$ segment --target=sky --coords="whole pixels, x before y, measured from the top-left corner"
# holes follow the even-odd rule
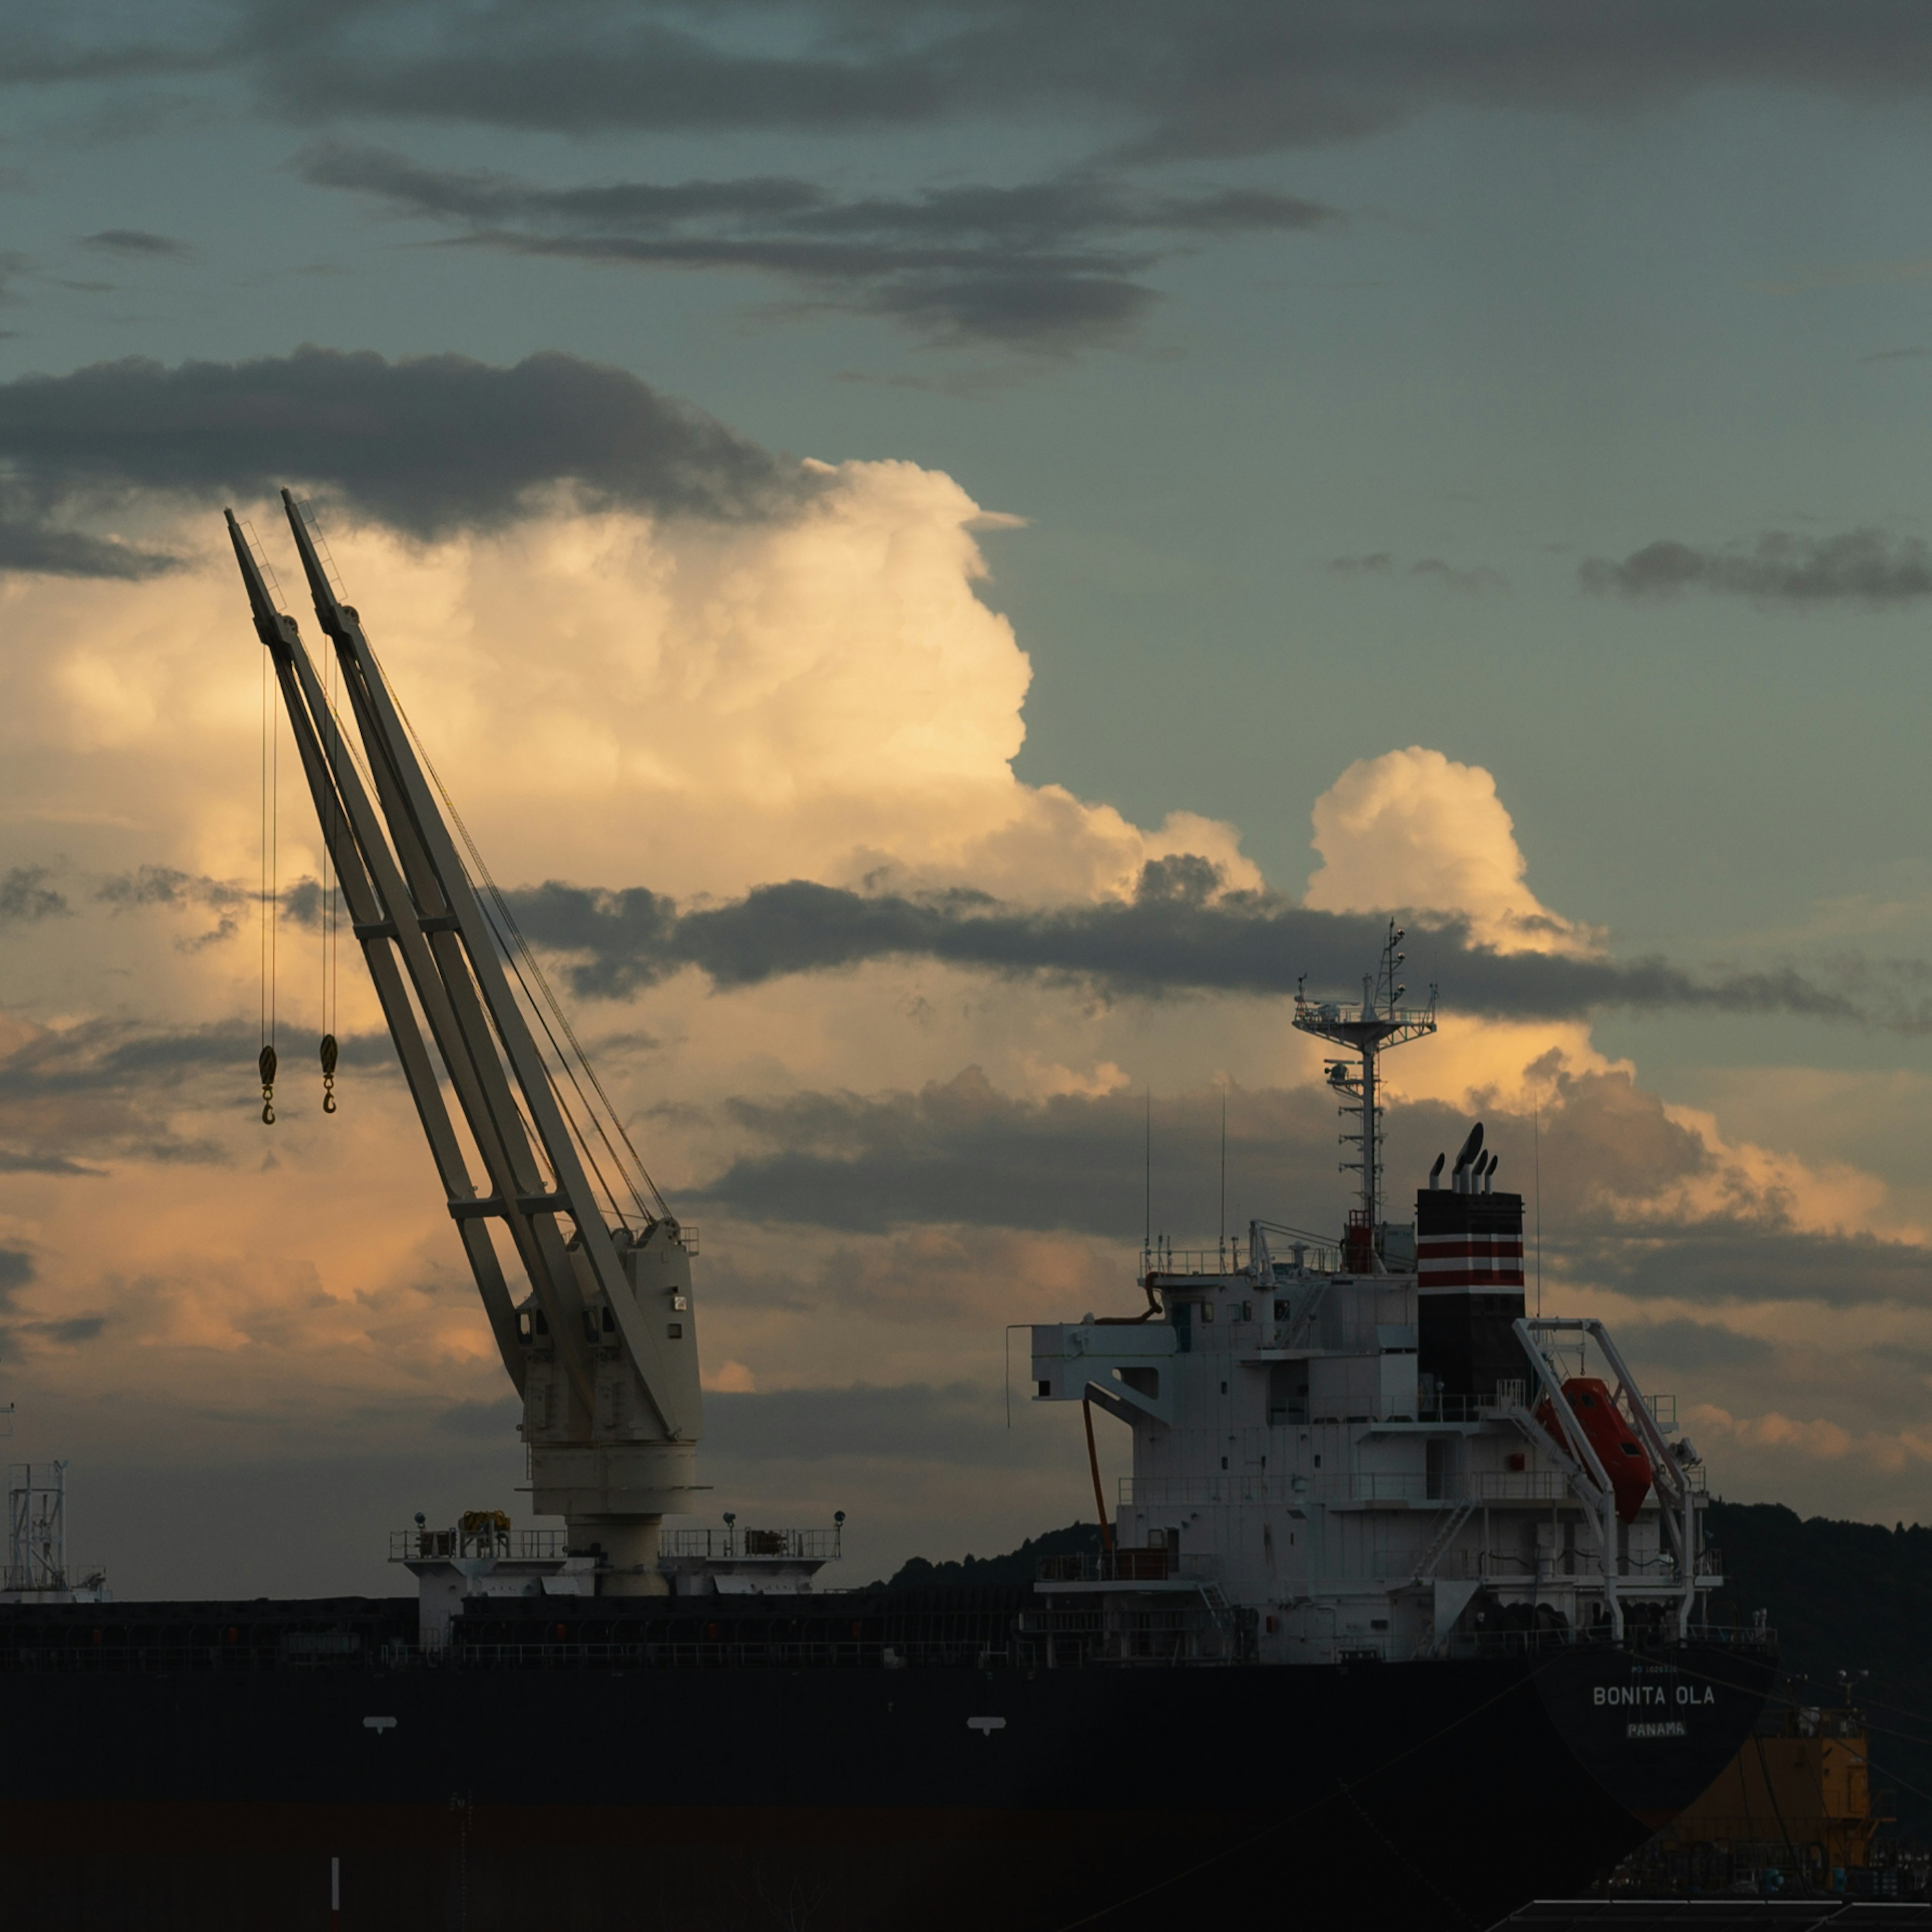
[[[1348,1199],[1318,1049],[1290,1028],[1293,990],[1356,987],[1391,915],[1442,1029],[1388,1061],[1390,1212],[1477,1117],[1532,1205],[1546,1309],[1600,1316],[1693,1434],[1721,1494],[1878,1522],[1932,1518],[1932,1190],[1921,1154],[1932,1088],[1932,769],[1922,754],[1932,550],[1919,493],[1932,345],[1932,241],[1914,188],[1931,159],[1932,22],[1894,0],[1532,5],[1522,0],[647,4],[82,4],[0,24],[0,1382],[15,1458],[70,1461],[70,1549],[126,1594],[395,1588],[386,1532],[472,1506],[526,1510],[514,1411],[353,944],[340,950],[340,1111],[320,1112],[320,841],[284,739],[276,833],[278,1124],[260,1124],[262,666],[219,514],[231,502],[293,585],[276,489],[310,500],[398,692],[679,1215],[698,1226],[707,1416],[702,1478],[742,1521],[848,1523],[843,1581],[1016,1541],[1091,1508],[1078,1418],[1007,1397],[1009,1325],[1132,1307],[1150,1114],[1154,1226],[1185,1247],[1214,1241],[1226,1096],[1228,1216],[1336,1227]]]

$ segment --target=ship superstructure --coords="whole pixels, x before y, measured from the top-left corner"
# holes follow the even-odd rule
[[[1358,1050],[1360,1071],[1331,1062],[1330,1082],[1352,1099],[1363,1194],[1340,1245],[1255,1220],[1240,1252],[1183,1253],[1157,1245],[1143,1255],[1142,1315],[1034,1327],[1031,1352],[1036,1400],[1096,1406],[1132,1430],[1133,1472],[1122,1484],[1110,1544],[1097,1559],[1063,1563],[1040,1585],[1056,1616],[1124,1660],[1184,1655],[1244,1657],[1267,1663],[1402,1662],[1474,1654],[1497,1637],[1688,1636],[1720,1577],[1702,1545],[1702,1467],[1689,1439],[1669,1433],[1675,1402],[1647,1396],[1600,1321],[1538,1316],[1526,1309],[1522,1196],[1495,1188],[1497,1162],[1478,1122],[1450,1166],[1439,1156],[1406,1223],[1380,1212],[1377,1056],[1385,1045],[1434,1030],[1434,1014],[1402,1012],[1393,928],[1380,974],[1366,981],[1360,1010],[1299,1000],[1297,1024]]]

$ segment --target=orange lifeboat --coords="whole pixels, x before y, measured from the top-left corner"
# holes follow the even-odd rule
[[[1634,1521],[1652,1484],[1654,1472],[1650,1460],[1604,1381],[1594,1377],[1574,1377],[1563,1382],[1563,1394],[1610,1480],[1619,1520],[1627,1525]],[[1534,1411],[1534,1419],[1556,1444],[1574,1455],[1546,1395]]]

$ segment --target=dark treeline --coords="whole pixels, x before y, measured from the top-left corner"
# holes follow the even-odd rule
[[[1722,1556],[1726,1585],[1714,1609],[1743,1622],[1761,1608],[1778,1634],[1791,1694],[1802,1702],[1834,1702],[1848,1694],[1868,1719],[1874,1786],[1892,1792],[1902,1836],[1932,1841],[1932,1527],[1801,1518],[1785,1506],[1712,1502],[1706,1532]]]

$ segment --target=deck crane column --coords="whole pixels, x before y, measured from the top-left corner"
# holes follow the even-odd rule
[[[332,640],[375,794],[364,786],[292,617],[280,611],[232,513],[227,520],[259,635],[271,654],[322,831],[505,1365],[523,1398],[536,1510],[565,1517],[572,1551],[600,1555],[599,1587],[610,1594],[656,1594],[666,1587],[656,1562],[662,1516],[696,1506],[695,1450],[702,1416],[688,1252],[675,1218],[646,1210],[640,1231],[609,1226],[542,1058],[505,976],[490,931],[354,608],[338,598],[299,506],[286,490],[283,499],[322,628]],[[454,1129],[409,996],[412,989],[485,1178],[481,1191]],[[515,1306],[487,1227],[490,1219],[503,1222],[531,1290]]]

